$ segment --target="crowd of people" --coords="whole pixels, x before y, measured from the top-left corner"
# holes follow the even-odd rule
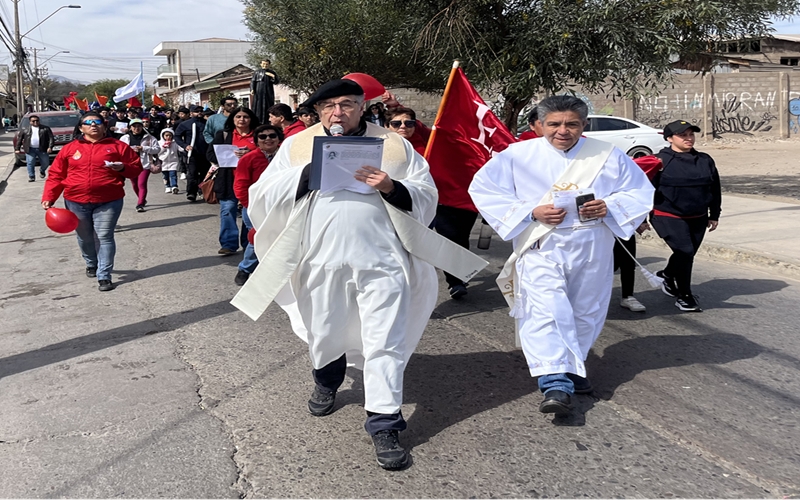
[[[531,114],[529,135],[495,156],[477,173],[467,191],[477,210],[449,207],[438,202],[447,185],[438,182],[422,155],[432,131],[390,93],[364,110],[364,90],[351,80],[334,80],[319,87],[295,112],[284,103],[269,107],[267,124],[231,96],[223,99],[218,113],[198,106],[168,110],[92,110],[81,117],[77,138],[58,153],[47,178],[41,206],[48,210],[63,193],[67,208],[79,217],[78,243],[86,265],[86,275],[97,278],[101,292],[111,290],[115,248],[113,229],[122,211],[125,179],[130,179],[137,197],[136,212],[146,211],[149,174],[162,172],[166,193],[180,193],[178,172],[185,173],[187,201],[197,201],[201,187],[212,191],[220,206],[219,255],[228,256],[245,249],[233,282],[242,287],[232,303],[255,320],[273,300],[288,313],[293,331],[309,344],[314,388],[307,405],[310,414],[321,417],[332,413],[348,364],[363,369],[367,432],[372,436],[378,465],[391,471],[408,466],[409,456],[397,437],[407,426],[402,414],[403,373],[436,304],[438,287],[435,266],[443,269],[451,298],[460,299],[467,294],[467,281],[478,272],[469,249],[470,234],[479,214],[514,250],[496,281],[517,323],[518,340],[544,398],[538,410],[559,415],[572,411],[572,396],[593,391],[584,362],[603,327],[611,295],[615,259],[625,271],[622,306],[635,311],[629,259],[634,258],[633,233],[646,229],[647,217],[674,252],[666,268],[659,272],[665,293],[677,298],[676,306],[683,311],[701,311],[690,289],[692,261],[706,230],[716,229],[721,209],[719,177],[711,157],[693,149],[696,126],[683,121],[668,124],[663,133],[672,146],[658,153],[662,165],[651,178],[620,150],[607,143],[582,136],[589,110],[581,100],[570,96],[549,96]],[[322,191],[310,188],[310,166],[315,138],[334,135],[383,138],[382,168],[364,166],[356,171],[354,179],[367,187]],[[232,149],[234,157],[220,155]]]

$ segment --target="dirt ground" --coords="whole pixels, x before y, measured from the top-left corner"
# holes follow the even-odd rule
[[[705,142],[701,139],[696,145],[697,149],[711,155],[714,159],[720,174],[723,192],[740,194],[773,200],[800,204],[800,140],[777,140],[757,142],[729,141],[715,141]]]

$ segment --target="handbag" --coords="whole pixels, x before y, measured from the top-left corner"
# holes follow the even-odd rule
[[[162,171],[162,167],[163,163],[162,160],[157,157],[153,156],[151,156],[151,160],[149,170],[150,168],[151,173],[156,174],[161,173]]]
[[[214,180],[216,176],[216,171],[214,175],[200,183],[198,186],[201,191],[203,195],[204,200],[209,204],[217,204],[218,200],[216,194],[214,190]]]

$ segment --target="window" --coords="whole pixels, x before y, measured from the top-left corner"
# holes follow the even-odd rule
[[[629,122],[623,120],[612,118],[592,118],[590,131],[612,131],[638,128],[638,126]]]
[[[780,63],[781,65],[794,66],[798,66],[798,58],[791,58],[784,57],[780,58]]]

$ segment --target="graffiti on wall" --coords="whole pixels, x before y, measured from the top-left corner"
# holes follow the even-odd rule
[[[716,136],[724,134],[735,134],[754,135],[755,132],[769,132],[772,128],[771,122],[777,118],[777,117],[768,111],[762,112],[753,112],[752,108],[748,109],[742,109],[743,104],[734,97],[729,100],[725,101],[721,109],[714,116],[712,120],[712,133]]]

